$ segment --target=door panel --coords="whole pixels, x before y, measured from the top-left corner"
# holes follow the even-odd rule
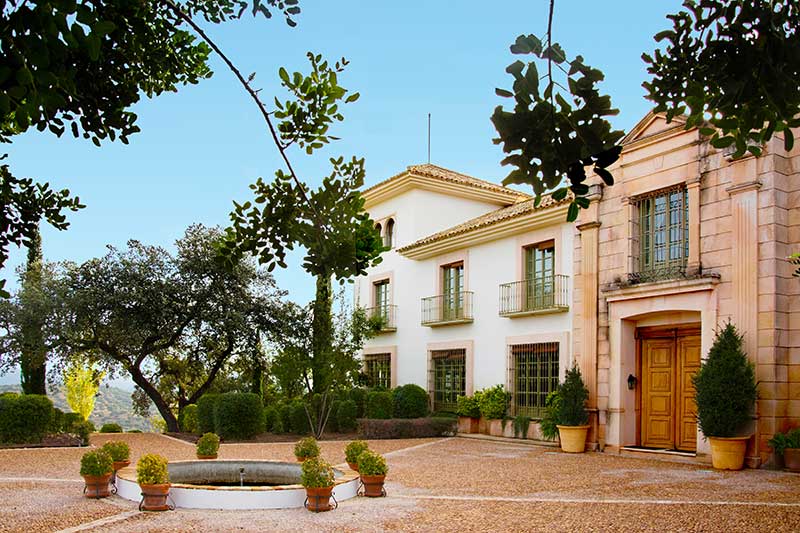
[[[675,394],[673,362],[674,343],[672,339],[642,339],[642,446],[658,448],[672,448],[675,440],[674,420],[673,416],[675,399]]]
[[[699,369],[701,360],[701,340],[699,335],[681,337],[677,338],[677,371],[680,377],[679,382],[680,389],[678,393],[679,402],[676,417],[678,421],[678,431],[676,443],[676,448],[688,451],[695,451],[697,438],[695,392],[692,382],[692,378]]]

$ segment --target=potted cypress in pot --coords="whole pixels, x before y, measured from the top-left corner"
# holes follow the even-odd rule
[[[388,471],[388,467],[383,456],[370,450],[366,450],[359,455],[358,462],[358,469],[364,489],[364,496],[371,497],[378,497],[387,496],[384,487],[385,477]]]
[[[743,468],[747,444],[750,437],[748,431],[757,397],[757,388],[753,365],[748,359],[742,348],[742,338],[732,323],[728,322],[723,329],[717,331],[715,339],[707,358],[701,362],[701,367],[692,380],[695,388],[698,424],[703,434],[710,442],[713,467],[718,469],[739,470]]]
[[[570,453],[583,453],[589,428],[588,422],[589,416],[585,405],[589,394],[583,382],[580,370],[577,364],[566,372],[564,382],[559,385],[556,405],[557,421],[557,426],[562,451]]]
[[[479,400],[475,395],[471,396],[457,396],[457,402],[458,428],[458,432],[470,434],[479,432],[480,418],[481,414]]]
[[[198,459],[205,460],[212,460],[218,458],[218,453],[220,441],[219,437],[214,433],[209,432],[202,435],[198,440],[196,444],[196,455]]]
[[[317,442],[314,437],[309,436],[301,439],[295,443],[294,454],[298,462],[303,462],[308,459],[314,457],[318,457],[320,454],[320,450]]]
[[[81,459],[81,464],[80,473],[83,477],[85,481],[84,493],[86,497],[99,499],[110,496],[109,488],[109,484],[113,471],[113,461],[110,455],[105,451],[101,449],[86,452]]]
[[[366,441],[360,440],[354,440],[347,445],[345,449],[345,455],[348,466],[353,470],[358,471],[358,459],[361,454],[368,449],[368,445]]]
[[[171,509],[167,503],[170,486],[168,470],[168,462],[166,458],[156,454],[146,454],[140,458],[137,464],[137,481],[141,488],[143,499],[139,506],[140,510],[153,511],[163,511]]]
[[[800,472],[800,428],[796,428],[785,433],[777,432],[768,442],[769,446],[773,448],[776,456],[783,459],[783,468],[792,472]]]
[[[334,473],[331,465],[318,456],[310,457],[303,461],[301,468],[301,484],[305,487],[307,496],[305,505],[308,510],[314,512],[322,512],[331,510],[330,500],[334,486]]]

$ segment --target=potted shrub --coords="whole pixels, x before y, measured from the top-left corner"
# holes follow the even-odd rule
[[[170,486],[167,466],[168,462],[166,458],[156,454],[146,454],[140,458],[137,464],[137,481],[141,488],[143,499],[139,510],[154,511],[164,511],[170,508],[167,504]]]
[[[503,436],[505,428],[504,420],[506,415],[510,396],[504,389],[502,384],[483,390],[478,394],[478,401],[481,415],[487,422],[486,426],[490,435],[499,436]]]
[[[314,457],[318,457],[320,454],[320,450],[317,442],[314,437],[309,436],[301,439],[295,444],[294,451],[295,456],[298,462],[303,462],[308,459]]]
[[[105,451],[101,449],[86,452],[81,459],[81,464],[80,473],[83,477],[85,481],[84,493],[87,498],[102,498],[110,496],[109,487],[109,483],[113,470],[113,462],[111,456]]]
[[[330,499],[334,485],[334,473],[331,465],[318,456],[313,456],[303,461],[301,468],[301,483],[305,487],[307,495],[306,504],[306,508],[313,512],[321,512],[331,510]]]
[[[784,433],[777,432],[768,442],[769,446],[772,447],[777,457],[783,457],[783,467],[788,470],[794,472],[800,472],[800,428],[796,428]]]
[[[743,468],[747,443],[750,437],[748,431],[757,395],[757,388],[753,366],[742,349],[742,338],[732,323],[728,322],[717,334],[707,357],[692,380],[694,385],[698,424],[703,434],[710,442],[713,467],[718,469],[737,470]]]
[[[360,440],[355,440],[346,445],[345,452],[346,462],[351,469],[357,471],[359,470],[358,463],[358,459],[362,452],[368,450],[368,445],[366,441]]]
[[[104,444],[101,449],[107,453],[111,458],[113,463],[112,464],[113,471],[115,472],[130,465],[130,450],[128,444],[122,441],[109,441]]]
[[[358,456],[358,469],[364,489],[364,496],[371,497],[381,497],[386,495],[384,488],[384,483],[388,468],[385,460],[383,456],[370,450],[366,450]]]
[[[558,386],[558,399],[556,411],[557,427],[562,451],[570,453],[584,453],[585,445],[589,427],[588,422],[589,415],[585,405],[588,398],[588,391],[583,382],[580,370],[576,364],[572,369],[567,370],[564,382]]]
[[[202,435],[198,440],[196,444],[196,455],[198,459],[206,460],[217,459],[220,441],[218,436],[214,433],[209,432]]]
[[[470,434],[479,432],[479,425],[481,415],[478,397],[474,396],[458,396],[457,399],[458,431],[460,433],[466,433]]]

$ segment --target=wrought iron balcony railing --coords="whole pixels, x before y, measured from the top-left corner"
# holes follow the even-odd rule
[[[555,275],[551,277],[519,281],[500,285],[499,315],[507,317],[565,311],[569,309],[569,293],[568,289],[569,277],[565,275]]]
[[[422,307],[421,320],[421,324],[425,326],[439,326],[453,324],[467,323],[473,321],[473,292],[469,291],[460,291],[424,298],[421,301]]]
[[[366,308],[367,317],[371,319],[379,319],[381,322],[380,332],[392,332],[397,330],[396,321],[397,309],[397,305],[381,305],[383,306],[370,307]]]

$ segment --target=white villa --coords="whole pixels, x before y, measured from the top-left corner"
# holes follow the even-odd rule
[[[453,410],[457,396],[503,382],[513,394],[513,412],[537,417],[546,397],[571,361],[573,225],[565,222],[567,202],[544,201],[537,208],[529,195],[426,163],[413,167],[364,191],[367,210],[380,227],[385,242],[392,250],[384,254],[382,263],[356,281],[356,304],[387,318],[385,331],[368,342],[364,350],[366,371],[373,384],[391,387],[413,382],[430,391],[433,410]]]

